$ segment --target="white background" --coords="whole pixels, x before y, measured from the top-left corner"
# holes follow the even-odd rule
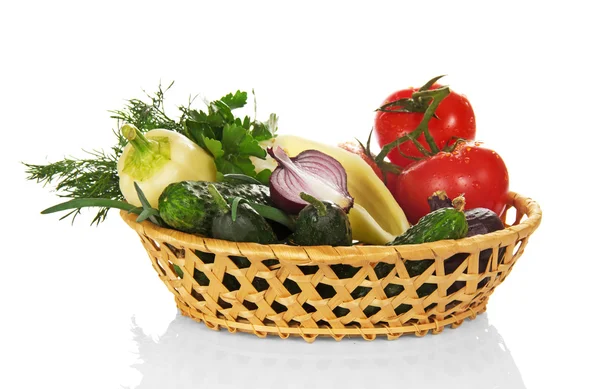
[[[593,1],[543,2],[286,2],[74,2],[0,2],[0,139],[2,216],[0,298],[0,388],[58,387],[63,388],[218,388],[383,387],[508,388],[589,387],[597,386],[598,315],[597,276],[600,271],[597,235],[598,131],[598,25]],[[420,339],[404,337],[395,342],[346,340],[341,342],[264,339],[213,331],[178,315],[171,295],[156,276],[137,237],[113,211],[100,227],[88,227],[92,213],[83,214],[73,225],[55,215],[41,216],[38,211],[60,201],[50,189],[26,180],[22,162],[44,163],[68,156],[84,156],[80,149],[108,149],[113,143],[114,123],[107,110],[122,108],[125,99],[144,96],[142,89],[152,92],[159,83],[176,82],[166,98],[169,111],[196,94],[212,100],[237,89],[256,91],[259,118],[276,111],[280,116],[280,132],[313,137],[330,143],[368,136],[374,109],[393,90],[418,85],[439,74],[449,75],[443,81],[470,99],[477,117],[477,137],[503,157],[510,171],[511,189],[539,201],[545,218],[511,275],[493,295],[486,314],[460,328]]]

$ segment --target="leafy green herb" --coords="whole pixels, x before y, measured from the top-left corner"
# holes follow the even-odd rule
[[[127,142],[120,132],[112,130],[116,137],[116,145],[111,148],[110,152],[98,151],[84,152],[89,155],[85,158],[69,158],[43,165],[29,164],[25,163],[27,179],[35,181],[44,185],[53,185],[59,197],[78,199],[103,199],[119,201],[124,199],[119,187],[119,179],[117,171],[117,162]],[[181,124],[166,115],[164,109],[164,94],[173,84],[172,82],[164,91],[160,85],[157,92],[153,95],[147,94],[148,103],[138,99],[129,99],[122,110],[109,111],[112,118],[117,119],[118,128],[123,123],[130,123],[136,125],[140,131],[145,132],[157,128],[165,128],[181,132],[183,128]],[[105,220],[109,206],[99,206],[99,210],[90,224],[97,224]],[[87,202],[75,202],[71,205],[81,204],[81,207],[69,208],[73,210],[61,218],[61,220],[72,214],[72,222],[81,212],[81,208],[86,207]]]
[[[277,116],[272,114],[267,122],[260,122],[247,116],[240,118],[235,116],[232,111],[246,105],[248,96],[246,92],[236,91],[208,104],[205,111],[190,108],[194,100],[190,100],[187,106],[178,106],[182,116],[178,119],[171,119],[165,112],[165,94],[174,84],[170,83],[164,90],[159,83],[158,91],[153,94],[147,94],[148,101],[137,99],[128,99],[123,109],[110,111],[111,117],[117,120],[117,128],[126,123],[133,124],[142,132],[160,128],[176,131],[185,135],[213,155],[218,172],[218,179],[222,180],[225,174],[243,174],[256,179],[262,183],[268,183],[271,171],[267,169],[256,173],[250,157],[265,158],[267,153],[260,146],[258,142],[272,138],[277,130]],[[87,152],[88,158],[69,158],[43,165],[29,164],[25,163],[27,178],[45,184],[53,184],[59,196],[86,201],[70,202],[69,207],[72,211],[60,219],[73,215],[73,221],[83,207],[89,206],[89,199],[124,200],[119,188],[119,179],[117,171],[117,162],[122,153],[127,141],[118,131],[112,130],[116,137],[116,145],[111,148],[110,152],[98,151]],[[100,208],[90,224],[98,224],[106,218],[111,202],[96,202]],[[156,223],[160,221],[152,210],[146,207],[139,210],[141,219],[147,218]]]
[[[238,174],[233,173],[229,174],[225,174],[223,177],[223,182],[234,183],[243,183],[256,184],[261,185],[262,183],[256,179],[252,177],[242,174]]]
[[[101,198],[115,200],[123,200],[119,187],[119,178],[117,172],[117,161],[121,151],[120,147],[114,147],[111,153],[107,154],[101,151],[88,152],[89,158],[78,159],[74,158],[67,158],[63,160],[45,165],[25,164],[27,179],[35,181],[44,185],[54,183],[59,197],[78,198]],[[101,207],[90,224],[98,224],[106,218],[108,207]],[[81,213],[79,207],[61,218],[61,220],[72,214],[72,220]]]
[[[103,207],[120,209],[128,211],[130,213],[134,213],[140,215],[143,211],[143,207],[137,207],[124,201],[99,198],[78,198],[57,204],[40,212],[43,214],[47,214],[59,212],[67,210],[75,210],[87,207]]]
[[[242,92],[238,90],[235,94],[228,94],[219,100],[231,109],[241,108],[244,107],[247,101],[247,92]]]
[[[142,207],[137,207],[124,201],[101,198],[78,198],[55,205],[42,211],[41,214],[48,214],[68,210],[79,210],[85,207],[91,207],[114,208],[124,210],[139,215],[136,221],[138,222],[142,222],[147,219],[160,226],[166,226],[157,209],[152,208],[141,188],[135,182],[134,185],[141,203],[142,203]]]
[[[129,123],[134,125],[143,132],[159,128],[173,130],[181,133],[184,127],[178,122],[168,117],[165,112],[164,107],[164,98],[165,92],[172,88],[173,82],[167,87],[164,91],[159,83],[158,91],[154,95],[146,94],[150,100],[150,104],[138,99],[132,99],[128,100],[123,110],[114,110],[108,112],[112,113],[111,118],[117,119],[119,128],[121,123]],[[123,137],[123,147],[126,143]]]
[[[231,203],[231,213],[232,219],[235,223],[237,216],[237,211],[240,201],[244,200],[242,198],[238,196],[233,199]]]
[[[263,123],[261,122],[255,122],[252,131],[252,135],[256,140],[261,141],[272,139],[278,128],[278,118],[276,114],[272,113],[270,116],[268,121]]]
[[[234,116],[233,110],[244,107],[247,101],[247,93],[239,91],[225,96],[220,99],[207,104],[206,112],[201,110],[194,110],[187,108],[179,107],[183,113],[182,120],[184,127],[183,133],[213,155],[218,173],[218,180],[222,180],[225,174],[243,174],[255,178],[264,184],[268,183],[271,171],[267,169],[256,173],[250,157],[266,159],[266,151],[260,146],[259,141],[271,139],[277,129],[277,116],[273,113],[267,122],[260,122],[252,119],[248,116],[241,118]]]
[[[142,210],[137,219],[136,220],[137,222],[141,222],[148,219],[155,224],[161,226],[165,226],[165,225],[160,215],[159,211],[151,206],[142,190],[136,182],[134,182],[134,186],[141,204],[142,204]]]

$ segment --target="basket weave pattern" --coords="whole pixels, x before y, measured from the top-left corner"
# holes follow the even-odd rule
[[[181,312],[213,329],[227,328],[230,332],[243,331],[263,337],[273,333],[281,337],[300,336],[311,342],[318,336],[329,336],[339,340],[346,336],[361,336],[370,341],[378,335],[386,335],[388,339],[395,339],[408,332],[421,336],[429,332],[440,333],[447,324],[457,328],[467,316],[472,318],[485,310],[489,296],[511,271],[516,261],[522,254],[530,236],[541,223],[541,210],[533,200],[512,192],[506,206],[515,208],[515,221],[501,231],[454,241],[442,241],[417,245],[398,246],[306,247],[231,242],[200,237],[159,227],[149,222],[136,223],[136,216],[122,211],[120,216],[138,233],[158,275],[172,293]]]

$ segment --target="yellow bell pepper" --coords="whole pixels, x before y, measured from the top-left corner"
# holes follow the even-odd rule
[[[384,244],[391,241],[394,237],[403,233],[408,229],[410,225],[403,211],[383,182],[379,179],[370,166],[357,155],[339,147],[292,135],[280,135],[270,140],[261,143],[262,147],[282,147],[291,158],[304,150],[313,149],[318,150],[336,159],[346,169],[348,190],[354,201],[354,205],[348,214],[352,228],[353,238],[362,242],[370,244]],[[273,169],[278,165],[270,156],[266,160],[252,159],[257,171],[267,168]]]
[[[117,163],[120,189],[126,201],[131,204],[141,206],[134,184],[135,181],[142,190],[151,206],[156,208],[158,204],[158,199],[165,187],[171,183],[188,180],[205,181],[216,181],[216,167],[213,158],[204,150],[185,136],[174,131],[163,129],[155,129],[143,134],[133,125],[126,124],[121,127],[122,134],[129,141]]]

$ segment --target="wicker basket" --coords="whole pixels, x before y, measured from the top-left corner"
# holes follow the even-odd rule
[[[139,235],[159,276],[174,295],[178,307],[183,314],[205,324],[212,329],[226,328],[231,332],[239,331],[253,333],[261,337],[274,333],[280,337],[299,336],[310,342],[319,336],[330,336],[339,341],[346,336],[360,336],[370,341],[378,335],[386,335],[388,339],[395,339],[408,332],[423,336],[429,332],[440,333],[447,324],[457,328],[467,317],[474,318],[485,309],[489,296],[510,272],[516,261],[522,254],[530,236],[541,223],[541,210],[533,200],[511,192],[503,218],[505,222],[507,213],[516,214],[505,230],[463,239],[404,246],[354,246],[350,247],[266,245],[250,243],[237,243],[206,238],[159,227],[149,222],[136,223],[136,216],[122,211],[121,216]],[[415,268],[421,268],[417,275],[413,272]]]

